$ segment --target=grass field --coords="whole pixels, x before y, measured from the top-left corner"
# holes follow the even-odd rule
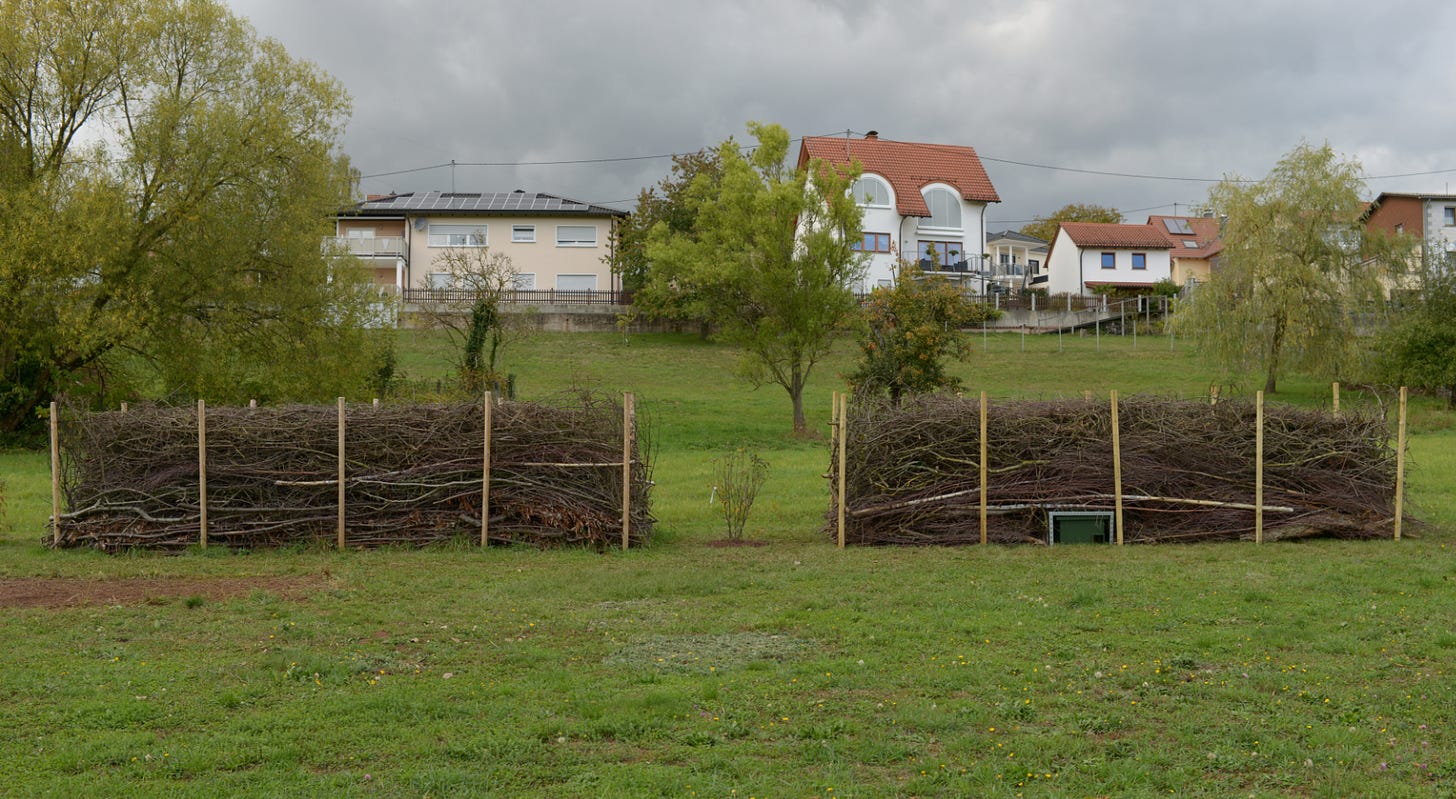
[[[733,378],[733,355],[720,347],[677,336],[545,335],[507,355],[526,398],[572,387],[635,391],[658,444],[654,504],[661,528],[652,548],[623,554],[455,547],[339,553],[314,547],[278,552],[108,556],[40,547],[49,501],[47,460],[36,453],[0,453],[8,500],[0,531],[0,577],[106,580],[191,578],[301,579],[307,591],[257,590],[220,598],[161,590],[144,602],[4,610],[0,656],[0,793],[11,795],[706,797],[1057,796],[1448,796],[1456,794],[1456,590],[1456,422],[1432,402],[1413,405],[1411,501],[1426,528],[1403,541],[1179,546],[834,550],[819,529],[826,503],[825,442],[790,438],[787,397],[775,386],[753,391]],[[1208,392],[1208,373],[1182,343],[1153,338],[1064,339],[997,335],[961,370],[969,389],[999,398],[1144,391],[1192,397]],[[711,548],[722,528],[708,504],[712,458],[735,445],[756,449],[773,467],[748,528],[759,547]],[[818,369],[807,399],[812,425],[823,432],[837,375],[851,365],[848,347]],[[426,381],[444,373],[440,340],[410,335],[400,365]],[[1327,404],[1328,385],[1290,379],[1278,400]],[[1345,404],[1378,400],[1347,389]]]

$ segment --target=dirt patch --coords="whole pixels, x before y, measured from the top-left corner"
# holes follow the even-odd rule
[[[768,545],[767,541],[748,539],[716,539],[705,542],[705,546],[712,548],[759,547]]]
[[[96,580],[80,578],[22,578],[0,579],[0,607],[36,607],[53,608],[149,604],[166,604],[172,599],[199,597],[209,602],[249,595],[256,591],[264,591],[286,599],[298,599],[325,588],[329,582],[322,576],[260,576],[235,578],[137,578]]]

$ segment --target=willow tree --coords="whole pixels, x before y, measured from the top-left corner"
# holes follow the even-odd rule
[[[1301,144],[1282,158],[1264,179],[1250,182],[1230,177],[1211,189],[1208,203],[1226,217],[1221,258],[1209,281],[1201,285],[1174,319],[1178,330],[1193,337],[1202,352],[1231,375],[1259,373],[1266,392],[1276,392],[1278,378],[1292,369],[1336,378],[1357,361],[1356,315],[1377,306],[1404,262],[1400,242],[1366,230],[1359,220],[1364,209],[1362,171],[1358,162],[1341,160],[1327,144],[1319,147]]]
[[[36,408],[60,391],[93,390],[126,371],[155,391],[231,400],[247,398],[323,399],[360,387],[374,367],[381,342],[366,331],[376,298],[355,266],[325,257],[319,245],[331,215],[349,200],[353,176],[336,145],[350,106],[338,82],[259,35],[215,0],[0,0],[0,199],[0,433],[33,424]]]
[[[850,247],[859,237],[861,213],[847,189],[854,176],[814,160],[798,171],[787,163],[789,134],[777,125],[750,123],[747,128],[758,144],[747,157],[731,138],[718,147],[721,175],[699,174],[687,196],[694,221],[689,231],[674,231],[663,223],[654,227],[646,252],[657,279],[674,285],[696,298],[696,306],[709,316],[718,337],[739,347],[743,354],[741,374],[756,385],[771,383],[784,387],[791,401],[795,434],[807,433],[802,394],[813,367],[828,354],[836,335],[850,327],[858,310],[851,288],[863,273],[863,256]]]

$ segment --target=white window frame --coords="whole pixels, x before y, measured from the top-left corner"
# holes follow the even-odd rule
[[[922,197],[928,209],[932,211],[932,216],[921,221],[918,225],[918,229],[942,231],[964,231],[965,217],[965,210],[958,192],[947,186],[936,184],[922,188]],[[943,226],[931,224],[934,218],[930,200],[930,196],[936,193],[943,193],[948,196],[959,220],[959,224],[950,226]]]
[[[598,291],[599,276],[594,273],[561,273],[556,276],[556,290],[561,291]],[[561,279],[565,277],[590,277],[593,281],[591,289],[564,289],[560,287]]]
[[[459,247],[488,247],[488,229],[487,224],[429,223],[427,237],[428,246],[434,248]],[[457,236],[461,237],[460,242],[453,239]],[[436,228],[442,229],[437,233]]]
[[[512,225],[512,234],[511,239],[512,243],[536,243],[536,226],[533,224],[526,225],[522,224]]]
[[[582,248],[593,248],[598,247],[599,233],[597,225],[556,225],[556,247]],[[563,232],[567,229],[591,229],[592,237],[589,243],[584,239],[563,239]]]
[[[1444,206],[1443,219],[1444,226],[1449,227],[1456,226],[1456,206]]]
[[[867,208],[887,209],[892,207],[893,199],[893,192],[887,181],[874,174],[864,173],[851,186],[851,196],[856,205]],[[855,185],[862,181],[872,181],[885,193],[885,203],[866,202],[865,193],[855,190]]]
[[[517,273],[513,278],[512,289],[519,291],[534,291],[536,288],[536,275],[533,271],[532,273]]]
[[[426,274],[426,288],[432,290],[442,290],[454,288],[454,275],[449,272],[430,272]]]

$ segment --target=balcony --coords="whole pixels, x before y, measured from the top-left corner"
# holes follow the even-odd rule
[[[323,237],[322,246],[325,253],[337,254],[344,253],[364,258],[407,258],[407,250],[405,240],[401,237]]]

